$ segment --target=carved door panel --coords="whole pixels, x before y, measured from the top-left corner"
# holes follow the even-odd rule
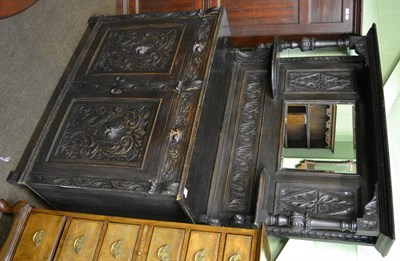
[[[78,90],[85,88],[97,89],[101,86],[117,86],[121,89],[135,90],[139,89],[166,90],[173,90],[178,87],[179,82],[189,81],[190,73],[188,68],[192,68],[191,53],[197,53],[202,56],[209,50],[208,42],[213,19],[201,19],[193,13],[193,15],[188,14],[184,17],[176,18],[168,18],[168,14],[158,16],[153,14],[129,17],[99,17],[93,29],[95,33],[89,40],[85,50],[85,54],[74,78],[73,89]],[[90,86],[87,82],[93,82]]]
[[[55,121],[49,131],[31,173],[31,182],[58,185],[67,187],[80,186],[88,186],[92,183],[106,184],[114,186],[133,186],[139,191],[145,191],[149,190],[151,183],[162,180],[175,181],[179,180],[179,174],[182,166],[198,96],[197,93],[155,92],[157,93],[139,92],[117,96],[84,94],[80,92],[71,95],[67,95]]]

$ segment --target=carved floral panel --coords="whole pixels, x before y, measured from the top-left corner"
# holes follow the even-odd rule
[[[159,106],[159,99],[140,99],[128,101],[122,100],[80,100],[73,101],[66,116],[64,125],[60,134],[52,156],[49,160],[75,162],[86,161],[92,161],[97,164],[109,164],[113,161],[112,165],[127,164],[139,167],[142,163]]]
[[[354,190],[343,191],[335,189],[336,190],[331,190],[328,188],[314,188],[279,184],[277,189],[276,208],[277,213],[285,214],[289,214],[293,212],[302,213],[308,213],[312,215],[335,216],[342,216],[353,217],[357,211],[357,192]]]
[[[344,92],[354,91],[354,79],[353,72],[349,71],[312,71],[309,70],[305,71],[288,71],[285,89],[286,92],[313,92],[326,91],[335,92],[339,91]]]
[[[175,57],[184,29],[184,25],[167,25],[159,26],[151,25],[151,27],[142,26],[138,27],[130,27],[119,29],[108,29],[103,38],[99,48],[91,65],[88,73],[94,74],[109,73],[169,73],[173,65]]]
[[[224,208],[229,211],[246,211],[249,206],[248,202],[251,197],[255,172],[255,164],[258,151],[258,147],[257,142],[259,138],[259,134],[261,127],[261,122],[263,103],[262,77],[257,74],[247,74],[247,82],[242,91],[242,100],[240,107],[235,145],[234,150],[234,154],[229,172],[228,186],[224,200]]]

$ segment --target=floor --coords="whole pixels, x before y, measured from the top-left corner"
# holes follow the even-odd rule
[[[46,207],[45,203],[25,189],[7,183],[6,179],[10,172],[16,169],[18,163],[41,115],[78,42],[86,27],[86,22],[88,17],[101,14],[110,15],[115,13],[115,0],[53,0],[49,1],[39,1],[29,9],[13,17],[0,20],[0,157],[6,158],[11,157],[8,162],[0,160],[0,197],[12,202],[22,199],[26,199],[36,207]],[[386,98],[392,172],[393,178],[393,187],[399,188],[400,162],[400,142],[398,133],[400,133],[400,100],[399,96],[400,82],[400,0],[364,0],[364,19],[363,28],[369,28],[372,22],[377,23],[378,34],[379,38]],[[281,241],[271,240],[272,256],[276,257],[282,246],[287,243],[277,260],[320,260],[322,254],[325,260],[333,259],[338,260],[380,260],[381,258],[372,247],[337,244],[298,240]],[[10,224],[11,219],[5,215],[0,216],[0,246],[6,235],[4,231]],[[400,220],[399,216],[399,192],[396,188],[394,193],[395,212],[396,220]],[[399,242],[396,244],[385,260],[392,260],[400,254]],[[396,234],[399,235],[399,227]]]

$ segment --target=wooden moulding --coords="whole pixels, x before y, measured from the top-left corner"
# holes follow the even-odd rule
[[[3,199],[0,199],[0,213],[9,213],[13,214],[13,220],[11,228],[7,238],[5,242],[0,251],[0,260],[5,260],[3,261],[11,260],[15,249],[17,245],[21,234],[25,226],[28,216],[32,209],[31,205],[27,202],[23,200],[19,201],[15,204],[11,206],[10,204]]]

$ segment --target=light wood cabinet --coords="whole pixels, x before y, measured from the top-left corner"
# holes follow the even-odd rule
[[[131,260],[146,260],[150,261],[179,260],[243,260],[258,260],[262,241],[263,227],[259,230],[238,228],[216,227],[211,226],[116,217],[38,209],[33,209],[25,202],[20,202],[12,207],[1,199],[0,212],[13,212],[15,216],[11,232],[0,253],[0,260]]]

